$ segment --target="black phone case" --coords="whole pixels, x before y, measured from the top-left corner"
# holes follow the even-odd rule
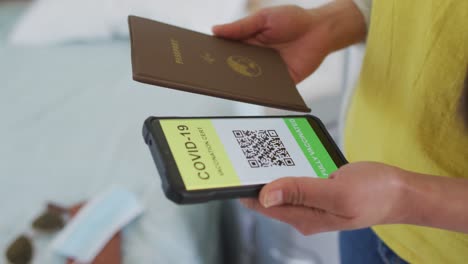
[[[149,148],[161,179],[163,191],[168,199],[178,204],[187,204],[200,203],[215,200],[252,197],[257,197],[264,184],[221,188],[216,188],[204,190],[187,191],[182,181],[179,171],[164,134],[160,126],[158,121],[164,119],[194,119],[227,118],[231,119],[254,118],[274,118],[297,117],[306,117],[314,119],[321,129],[327,139],[331,143],[339,158],[342,164],[337,164],[338,168],[347,163],[345,158],[319,118],[312,115],[296,115],[292,116],[239,116],[193,117],[148,117],[145,121],[143,127],[143,137],[145,142]],[[156,120],[158,129],[153,128]]]

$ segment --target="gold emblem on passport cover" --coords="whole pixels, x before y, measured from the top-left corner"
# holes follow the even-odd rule
[[[254,61],[246,57],[240,56],[231,56],[226,59],[228,65],[235,71],[244,76],[251,77],[257,77],[261,75],[262,73],[261,67]]]

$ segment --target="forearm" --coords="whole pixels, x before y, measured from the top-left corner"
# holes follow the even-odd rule
[[[401,209],[400,216],[403,223],[426,226],[445,229],[459,232],[468,233],[468,179],[461,179],[426,175],[408,172],[404,172],[402,188],[403,188],[401,203]]]
[[[320,23],[324,29],[328,34],[327,45],[329,53],[339,50],[351,45],[364,41],[367,33],[366,23],[364,17],[358,8],[352,0],[335,0],[335,1],[317,8],[308,10],[311,15],[312,19],[316,20],[316,23]]]

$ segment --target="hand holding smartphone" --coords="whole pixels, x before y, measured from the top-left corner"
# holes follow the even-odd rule
[[[319,119],[311,115],[303,116],[234,117],[150,117],[144,122],[143,136],[151,152],[162,181],[164,192],[169,199],[180,204],[204,202],[211,200],[246,197],[256,197],[263,185],[282,177],[291,176],[305,176],[325,178],[347,162]]]

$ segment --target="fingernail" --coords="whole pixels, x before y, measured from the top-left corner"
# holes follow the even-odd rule
[[[274,191],[267,193],[263,201],[263,206],[266,208],[279,205],[283,203],[283,194],[281,190],[278,190]]]

